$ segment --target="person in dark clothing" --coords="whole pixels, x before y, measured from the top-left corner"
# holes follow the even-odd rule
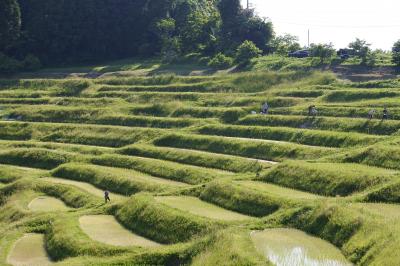
[[[312,116],[313,114],[313,110],[315,109],[315,105],[312,105],[308,107],[308,116]]]
[[[269,106],[267,102],[266,102],[262,105],[261,110],[261,114],[267,115],[269,110]]]
[[[105,203],[110,202],[111,202],[109,195],[109,191],[105,190],[107,191],[104,191],[104,193]]]
[[[382,120],[387,120],[388,118],[388,111],[386,107],[385,107],[383,111],[383,115]]]
[[[373,108],[372,111],[371,109],[368,113],[368,119],[371,120],[372,120],[376,112]]]

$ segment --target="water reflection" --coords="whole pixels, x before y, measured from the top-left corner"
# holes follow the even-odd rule
[[[351,265],[337,248],[324,240],[310,236],[300,231],[291,229],[269,229],[262,231],[255,231],[251,233],[251,237],[258,251],[264,255],[269,261],[278,266],[346,266]]]

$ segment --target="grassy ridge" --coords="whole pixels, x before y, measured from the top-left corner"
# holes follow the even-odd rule
[[[339,131],[348,132],[346,131],[381,135],[389,135],[397,132],[400,126],[400,121],[384,121],[374,120],[370,121],[366,119],[337,118],[329,117],[318,117],[314,118],[301,116],[284,116],[280,115],[258,116],[251,115],[243,118],[236,123],[240,125],[257,126],[278,126],[283,127],[306,128],[326,130]]]
[[[13,110],[9,115],[11,117],[21,117],[22,121],[38,122],[69,123],[87,123],[105,125],[128,126],[166,128],[174,128],[187,127],[201,121],[190,119],[166,118],[146,117],[118,114],[114,114],[110,111],[96,108],[68,107],[56,107],[52,106],[48,107],[44,107],[38,108],[33,111],[27,107],[21,107]]]
[[[291,188],[328,196],[337,196],[335,195],[346,196],[356,192],[361,191],[374,186],[393,179],[397,173],[392,171],[353,164],[316,163],[312,163],[301,161],[288,161],[279,165],[259,178],[260,180],[277,184]]]
[[[92,145],[110,147],[119,147],[135,143],[135,142],[148,140],[157,137],[163,132],[157,129],[135,128],[128,128],[105,126],[86,126],[75,124],[55,124],[55,125],[44,123],[0,123],[0,135],[2,139],[15,140],[37,140],[49,142],[71,143],[88,145]]]
[[[130,195],[142,191],[160,192],[172,187],[165,185],[162,186],[149,180],[145,180],[145,178],[139,178],[144,175],[134,172],[128,173],[125,171],[119,171],[115,169],[86,164],[81,164],[74,163],[70,164],[65,164],[60,166],[52,171],[53,176],[89,183],[97,187],[124,195]]]
[[[152,145],[135,144],[120,149],[118,152],[122,154],[135,156],[139,156],[171,161],[204,167],[236,172],[257,172],[262,166],[257,162],[251,163],[246,159],[235,157],[231,157],[224,155],[213,154],[197,152],[198,151],[183,150],[159,147],[151,146]]]
[[[46,249],[48,253],[53,260],[60,260],[68,257],[87,256],[110,256],[125,253],[128,249],[109,246],[92,240],[82,232],[79,226],[78,217],[74,216],[60,215],[52,221],[52,225],[47,228],[45,237],[46,245]]]
[[[154,140],[154,144],[158,146],[164,146],[199,150],[225,154],[235,155],[257,159],[270,160],[278,160],[278,161],[289,158],[307,159],[318,158],[331,152],[331,149],[325,148],[305,146],[296,144],[286,143],[280,143],[256,141],[250,142],[251,141],[227,139],[218,137],[176,134],[170,134]]]
[[[277,217],[272,218],[274,223],[278,224],[282,223],[286,226],[297,228],[322,238],[341,248],[342,251],[351,262],[355,264],[374,265],[396,265],[400,258],[397,254],[393,254],[393,249],[399,245],[399,228],[394,222],[387,211],[382,211],[384,206],[377,205],[378,210],[382,207],[379,215],[370,212],[369,208],[375,208],[374,206],[362,205],[351,207],[345,207],[339,204],[323,204],[313,209],[305,208],[279,214]]]
[[[293,142],[301,144],[317,146],[336,147],[344,147],[348,146],[372,144],[373,143],[383,139],[382,137],[365,135],[361,134],[336,132],[322,131],[302,129],[298,129],[278,127],[261,127],[237,126],[207,125],[198,129],[197,132],[201,134],[248,138],[285,141]]]
[[[215,228],[216,226],[206,219],[171,208],[156,202],[151,196],[143,194],[139,194],[132,197],[122,206],[116,212],[116,218],[129,229],[141,235],[161,243],[175,243],[185,241],[187,241],[195,236],[204,234]]]
[[[0,152],[0,163],[31,167],[34,168],[47,169],[51,169],[57,167],[57,166],[74,160],[77,156],[71,153],[62,152],[49,150],[45,149],[27,149],[22,148],[18,149],[15,149],[3,151]]]
[[[286,201],[281,198],[275,197],[261,193],[232,184],[221,182],[212,182],[205,187],[200,194],[200,199],[210,202],[230,210],[253,216],[260,217],[268,215],[276,211],[281,207],[290,205],[288,201]]]
[[[91,158],[91,162],[95,164],[106,166],[123,168],[136,170],[153,176],[191,184],[198,184],[210,181],[214,179],[226,176],[226,174],[220,173],[210,169],[175,163],[162,161],[154,159],[117,155],[104,155],[102,156]]]
[[[398,141],[394,141],[392,144],[388,143],[381,143],[377,144],[367,147],[348,152],[345,154],[340,155],[336,157],[339,161],[345,162],[358,163],[387,168],[396,169],[400,169],[400,165],[398,164],[400,157],[397,146]]]

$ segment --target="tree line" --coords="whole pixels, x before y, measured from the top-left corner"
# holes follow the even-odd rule
[[[42,65],[46,66],[75,64],[117,59],[138,56],[147,57],[160,55],[166,60],[171,60],[184,54],[195,53],[206,56],[221,58],[222,54],[227,57],[236,57],[238,46],[244,47],[244,53],[256,54],[268,52],[268,45],[273,35],[272,24],[259,17],[251,10],[243,9],[239,0],[39,0],[1,0],[0,5],[0,71],[4,72],[23,69],[35,69]]]

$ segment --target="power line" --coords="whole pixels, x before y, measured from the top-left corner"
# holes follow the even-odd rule
[[[400,28],[400,24],[396,24],[378,25],[343,25],[323,24],[303,23],[293,22],[285,20],[278,19],[274,19],[270,18],[271,22],[278,22],[284,24],[299,26],[309,27],[332,28],[350,28],[352,29],[363,28],[367,29],[372,28]]]

